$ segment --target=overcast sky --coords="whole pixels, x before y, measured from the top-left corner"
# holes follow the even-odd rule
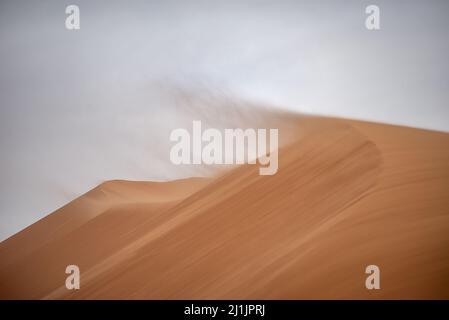
[[[2,180],[0,187],[0,240],[6,238],[102,182],[110,179],[167,180],[196,174],[187,168],[174,168],[168,163],[168,131],[184,122],[181,115],[188,108],[186,100],[178,99],[178,93],[221,95],[279,106],[301,112],[339,116],[449,131],[449,64],[448,60],[449,1],[297,1],[270,0],[206,1],[36,1],[0,0],[0,169]],[[81,30],[70,31],[65,28],[65,7],[71,4],[79,5],[81,15]],[[380,6],[380,31],[370,31],[365,28],[365,7],[371,4]],[[207,113],[207,102],[200,111]]]

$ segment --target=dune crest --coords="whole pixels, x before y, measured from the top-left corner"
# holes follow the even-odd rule
[[[274,176],[260,176],[257,167],[246,165],[233,168],[212,178],[194,178],[164,183],[111,181],[101,185],[0,244],[0,298],[41,299],[207,299],[394,298],[449,298],[449,134],[409,128],[332,118],[302,117],[294,119],[295,126],[280,128],[279,136],[289,136],[279,151],[279,170]],[[81,268],[81,290],[70,291],[65,288],[65,266],[75,264]],[[372,263],[381,268],[381,290],[366,290],[364,268]]]

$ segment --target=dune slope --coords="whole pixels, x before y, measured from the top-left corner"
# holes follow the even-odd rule
[[[113,181],[103,184],[33,225],[0,244],[0,298],[75,299],[94,298],[210,299],[231,298],[237,299],[362,298],[449,298],[449,135],[431,131],[339,119],[303,117],[296,120],[297,138],[282,147],[279,154],[279,172],[273,176],[260,176],[256,165],[243,165],[211,179],[189,179],[164,183]],[[81,268],[81,290],[69,292],[65,287],[65,266],[75,264]],[[381,290],[366,290],[365,285],[365,267],[371,264],[379,265],[381,272]]]

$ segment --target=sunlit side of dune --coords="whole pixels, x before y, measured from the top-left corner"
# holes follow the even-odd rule
[[[164,183],[115,181],[105,183],[0,244],[0,298],[73,299],[125,298],[176,299],[300,299],[317,298],[332,299],[345,298],[449,298],[449,134],[395,126],[328,118],[300,117],[294,119],[295,127],[280,128],[279,134],[298,137],[283,145],[279,153],[279,172],[272,176],[259,176],[258,166],[244,165],[208,179],[195,178]],[[77,264],[81,270],[81,290],[70,291],[65,288],[65,266]],[[365,289],[365,267],[372,264],[379,265],[381,272],[381,290]]]

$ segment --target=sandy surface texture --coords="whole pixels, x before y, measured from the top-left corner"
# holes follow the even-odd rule
[[[279,152],[279,171],[273,176],[259,176],[259,167],[254,165],[239,166],[211,178],[193,178],[169,182],[146,182],[112,181],[106,182],[0,244],[0,298],[5,299],[148,299],[306,299],[449,298],[449,134],[395,126],[330,118],[298,117],[293,127],[280,128],[279,136],[297,137],[283,144]],[[79,265],[81,272],[81,290],[70,291],[65,288],[65,267],[71,264]],[[365,267],[372,264],[379,266],[381,273],[381,290],[365,289]]]

